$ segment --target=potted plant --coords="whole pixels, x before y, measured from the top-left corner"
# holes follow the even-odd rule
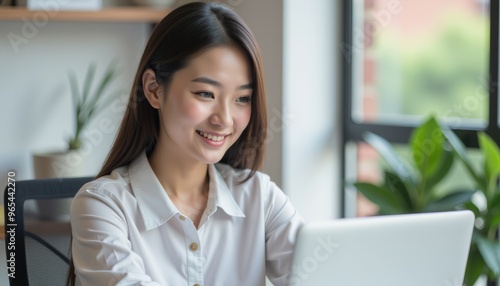
[[[365,139],[381,156],[387,164],[382,183],[357,182],[353,185],[368,199],[379,207],[379,214],[395,214],[425,212],[445,211],[466,208],[472,210],[481,224],[476,224],[465,276],[465,286],[472,286],[481,275],[487,275],[489,279],[488,285],[495,285],[493,280],[498,278],[500,270],[500,245],[494,238],[500,222],[500,192],[497,184],[500,173],[500,153],[497,145],[485,133],[480,133],[479,137],[480,147],[485,161],[484,168],[481,172],[475,170],[465,151],[464,145],[451,130],[443,129],[435,119],[431,118],[413,132],[410,139],[410,145],[411,155],[408,163],[399,155],[395,151],[391,144],[379,136],[371,133],[366,134]],[[450,191],[443,191],[439,184],[449,173],[454,162],[457,158],[463,163],[475,184],[475,188]],[[477,189],[484,197],[486,202],[484,207],[478,205],[470,199],[478,194]]]
[[[477,281],[480,276],[486,275],[488,279],[488,286],[496,285],[500,275],[500,244],[498,240],[498,231],[500,223],[500,190],[499,186],[500,172],[500,151],[499,147],[490,136],[483,132],[478,132],[478,140],[482,158],[482,168],[475,168],[466,152],[466,148],[456,135],[452,131],[447,129],[442,129],[457,158],[462,162],[475,186],[478,191],[474,196],[479,196],[479,200],[473,200],[466,203],[466,207],[475,213],[476,218],[476,222],[472,245],[469,256],[465,280],[465,285],[472,285]]]
[[[392,214],[413,213],[451,210],[468,202],[475,191],[467,190],[443,191],[439,185],[449,172],[453,164],[454,159],[453,152],[445,145],[446,140],[437,121],[432,117],[412,133],[410,141],[411,155],[408,162],[398,155],[390,143],[378,135],[369,132],[363,137],[382,157],[388,165],[384,172],[384,180],[380,185],[368,182],[357,182],[353,185],[368,199],[376,204],[379,208],[379,214]]]
[[[84,80],[80,89],[75,71],[68,72],[68,77],[71,90],[72,108],[74,112],[74,132],[67,142],[67,148],[63,150],[51,152],[37,153],[33,154],[34,171],[36,179],[50,178],[77,177],[86,175],[84,157],[81,151],[83,143],[83,132],[91,121],[111,100],[115,99],[116,92],[112,94],[108,94],[108,90],[111,82],[117,77],[116,61],[112,61],[107,67],[101,78],[95,84],[96,78],[96,71],[97,67],[96,63],[90,63]],[[69,212],[70,200],[66,199],[55,201],[45,201],[41,200],[37,201],[40,218],[51,219],[65,220]]]
[[[82,146],[83,132],[94,117],[105,107],[107,102],[114,99],[114,95],[106,95],[111,82],[116,78],[116,61],[112,61],[108,66],[102,77],[96,84],[94,84],[97,65],[94,63],[89,64],[81,89],[80,90],[75,71],[69,71],[68,77],[71,90],[72,108],[74,112],[74,132],[67,142],[67,148],[64,150],[34,154],[34,169],[36,178],[72,177],[84,175],[84,157],[78,153]],[[94,85],[94,90],[91,89]]]

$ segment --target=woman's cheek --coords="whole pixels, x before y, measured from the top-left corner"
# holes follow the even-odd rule
[[[250,120],[251,114],[251,109],[250,107],[244,110],[246,112],[241,113],[241,114],[238,119],[239,125],[240,123],[241,133],[248,125]]]
[[[208,109],[200,104],[192,103],[183,106],[182,111],[185,115],[186,119],[194,123],[198,123],[204,119],[206,117],[208,117],[207,113]]]

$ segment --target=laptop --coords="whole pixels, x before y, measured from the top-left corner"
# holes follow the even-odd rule
[[[290,286],[328,285],[339,286],[462,286],[475,217],[471,211],[454,211],[448,212],[398,215],[342,219],[307,223],[299,230],[295,248],[291,277],[289,281]]]

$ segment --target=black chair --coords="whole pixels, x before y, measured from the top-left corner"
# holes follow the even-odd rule
[[[92,177],[44,179],[20,181],[15,182],[15,188],[10,184],[5,188],[4,197],[5,221],[5,242],[8,272],[10,285],[23,286],[35,286],[39,285],[58,286],[65,286],[69,267],[71,227],[69,221],[69,203],[79,189],[87,182],[92,181]],[[50,202],[56,202],[61,206],[66,206],[62,212],[56,213]]]

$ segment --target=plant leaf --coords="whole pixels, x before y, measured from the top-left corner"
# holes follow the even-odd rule
[[[448,141],[454,152],[464,164],[466,168],[469,173],[473,178],[477,186],[481,186],[481,181],[478,175],[474,170],[474,168],[467,154],[466,148],[461,141],[451,129],[442,127],[442,131]]]
[[[405,208],[411,212],[415,211],[414,210],[414,203],[412,199],[416,194],[412,195],[411,192],[412,189],[409,190],[403,181],[395,174],[389,171],[384,171],[384,178],[385,176],[384,182],[385,186],[391,191],[400,197],[400,198],[404,203]]]
[[[93,118],[97,111],[102,111],[104,108],[99,108],[100,100],[104,98],[105,89],[109,86],[110,82],[116,77],[116,68],[117,60],[115,59],[109,64],[94,93],[92,95],[90,91],[94,79],[96,68],[96,64],[94,63],[90,64],[87,71],[82,92],[82,98],[75,107],[76,113],[76,125],[75,140],[77,140],[89,121]],[[72,94],[74,98],[80,98],[77,85],[73,84],[72,81],[77,82],[73,72],[70,76],[70,82],[72,85]]]
[[[500,207],[500,190],[497,189],[496,193],[495,194],[492,199],[488,202],[488,208],[490,209],[494,209]]]
[[[498,212],[492,216],[489,227],[493,229],[499,228],[498,227],[500,223],[500,212]]]
[[[467,262],[466,271],[464,281],[464,285],[474,285],[478,278],[486,272],[486,265],[477,247],[473,244],[471,248]]]
[[[446,195],[437,200],[432,202],[425,208],[424,212],[446,211],[455,210],[457,207],[464,206],[466,202],[470,202],[471,198],[476,191],[472,190],[466,190],[462,191],[457,191]]]
[[[104,91],[106,88],[110,83],[115,76],[117,62],[115,60],[111,62],[110,62],[102,79],[98,86],[98,87],[94,94],[90,103],[89,102],[89,107],[93,109],[93,108],[99,100],[103,95]]]
[[[364,183],[359,182],[353,184],[366,198],[374,203],[380,207],[381,212],[389,214],[397,214],[406,212],[403,206],[403,202],[395,194],[390,191],[375,185],[368,183]]]
[[[494,274],[497,278],[500,274],[500,244],[497,242],[491,241],[479,235],[476,238],[478,248],[485,262],[488,267]]]
[[[428,175],[428,177],[426,181],[426,188],[429,189],[433,188],[436,185],[448,174],[453,164],[454,160],[454,156],[452,152],[447,150],[444,150],[440,159],[439,162],[438,166],[433,173]]]
[[[413,183],[415,181],[409,168],[402,158],[398,156],[389,142],[383,138],[371,132],[367,132],[363,136],[366,142],[370,144],[383,158],[387,162],[389,166],[396,175],[406,181]]]
[[[441,129],[434,117],[431,117],[423,124],[420,127],[416,128],[411,137],[410,142],[412,149],[412,155],[415,165],[423,178],[426,178],[427,176],[435,171],[439,164],[441,155],[443,151],[444,136],[442,134]]]
[[[71,95],[72,100],[73,108],[75,111],[74,117],[74,121],[75,133],[73,139],[70,140],[70,142],[77,139],[79,131],[79,119],[81,112],[81,102],[78,90],[78,83],[75,72],[73,71],[69,71],[68,73],[68,77],[70,85]],[[73,144],[69,144],[68,148],[69,148],[71,151],[74,146]]]
[[[85,105],[87,101],[90,90],[95,73],[96,69],[96,63],[92,62],[94,63],[90,63],[86,74],[84,83],[83,87],[82,96],[82,103],[85,107]]]
[[[98,114],[100,113],[110,106],[113,102],[114,101],[118,99],[124,94],[126,94],[122,91],[114,91],[113,93],[107,96],[100,101],[93,111],[94,114]]]
[[[470,210],[474,213],[475,217],[477,218],[481,216],[481,212],[477,206],[471,201],[464,203],[465,208],[469,209]]]
[[[495,189],[498,177],[500,174],[500,151],[496,143],[492,140],[490,136],[483,132],[479,132],[478,136],[480,148],[483,154],[484,159],[485,169],[484,175],[487,183],[487,187],[490,191]]]
[[[80,103],[80,98],[78,90],[78,83],[75,72],[74,71],[70,71],[69,70],[68,75],[70,86],[72,99],[73,103],[73,107],[76,109],[79,107]],[[76,115],[77,118],[78,114],[78,112]]]

